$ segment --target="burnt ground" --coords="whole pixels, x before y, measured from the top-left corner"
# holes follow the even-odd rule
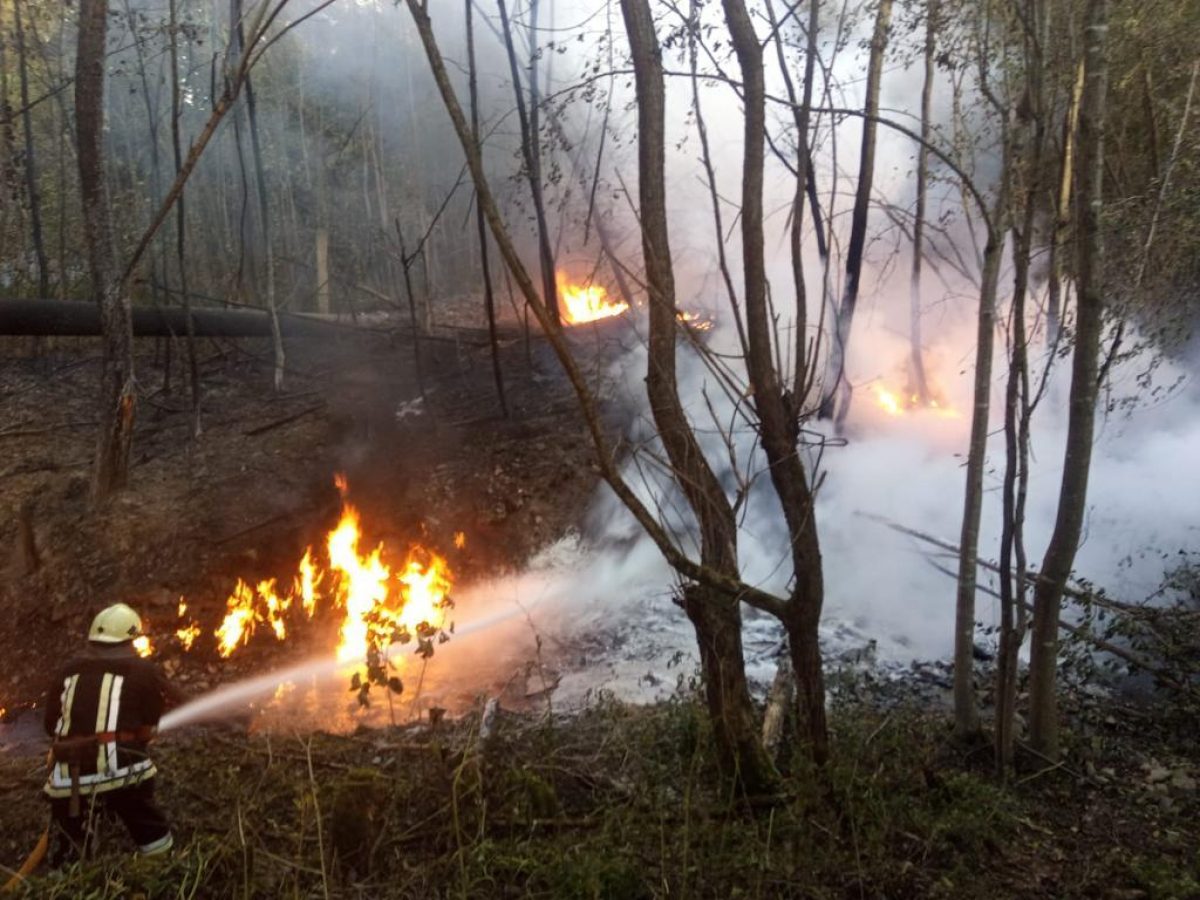
[[[286,391],[273,395],[268,342],[203,340],[197,345],[203,384],[203,434],[190,440],[188,404],[176,350],[170,391],[164,385],[165,343],[138,340],[139,405],[130,488],[101,510],[91,509],[88,492],[100,347],[94,339],[58,339],[31,355],[28,341],[9,338],[0,363],[0,600],[7,624],[0,632],[0,707],[15,708],[38,699],[49,666],[77,648],[93,613],[111,602],[130,601],[147,616],[159,656],[189,686],[202,689],[295,652],[266,638],[219,666],[211,649],[182,654],[172,636],[179,596],[207,629],[217,624],[235,578],[291,577],[306,545],[319,543],[339,514],[334,472],[348,474],[351,501],[362,510],[366,539],[400,549],[417,540],[448,555],[459,581],[515,567],[574,524],[595,486],[589,441],[570,392],[544,348],[510,333],[502,349],[511,417],[500,415],[483,333],[442,329],[442,337],[421,344],[426,401],[420,402],[411,343],[376,323],[377,331],[332,330],[330,340],[290,340]],[[30,572],[18,512],[25,506],[32,526],[38,566]],[[454,550],[454,532],[466,535],[464,550]]]

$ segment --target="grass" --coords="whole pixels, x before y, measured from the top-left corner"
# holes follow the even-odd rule
[[[948,741],[944,720],[909,708],[880,713],[856,704],[834,709],[834,761],[819,774],[800,757],[789,759],[786,795],[776,805],[748,811],[722,792],[709,755],[706,717],[691,697],[682,697],[653,707],[633,707],[602,699],[575,717],[545,718],[505,715],[487,743],[479,741],[477,716],[439,726],[366,732],[347,736],[246,736],[220,732],[173,738],[160,746],[163,799],[176,824],[180,849],[164,862],[132,861],[120,827],[108,828],[96,860],[28,883],[27,895],[52,898],[201,897],[888,898],[919,897],[1187,897],[1200,895],[1194,804],[1165,815],[1161,808],[1134,801],[1119,785],[1091,788],[1061,770],[1010,788],[964,762]],[[42,812],[33,799],[13,808],[28,825],[22,831],[31,846]]]

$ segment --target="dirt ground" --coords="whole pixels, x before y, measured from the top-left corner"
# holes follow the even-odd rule
[[[459,580],[512,569],[574,524],[595,487],[590,444],[569,390],[543,346],[510,333],[501,351],[511,417],[501,416],[483,333],[448,330],[421,345],[423,402],[410,341],[375,322],[375,331],[332,330],[329,340],[291,340],[285,392],[271,391],[270,349],[266,341],[200,341],[197,352],[203,383],[203,433],[196,441],[189,438],[190,414],[178,348],[171,363],[171,384],[165,384],[165,341],[138,340],[139,405],[130,488],[102,510],[91,509],[88,493],[100,348],[95,339],[58,339],[32,355],[28,340],[10,339],[0,354],[0,602],[8,624],[0,632],[0,706],[12,711],[37,700],[50,667],[79,646],[91,616],[109,602],[130,601],[146,614],[161,659],[185,684],[202,689],[296,651],[265,640],[220,666],[211,649],[182,654],[172,636],[180,595],[206,630],[217,624],[235,578],[291,577],[305,546],[319,543],[339,514],[334,472],[346,473],[368,540],[402,548],[417,540],[448,555]],[[32,526],[37,567],[22,550],[22,508]],[[453,537],[462,530],[466,547],[456,552]]]

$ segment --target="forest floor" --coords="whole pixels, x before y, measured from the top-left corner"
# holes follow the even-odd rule
[[[345,897],[1096,897],[1117,899],[1200,897],[1200,765],[1196,724],[1160,708],[1126,709],[1082,690],[1068,693],[1063,708],[1070,721],[1065,764],[999,785],[990,770],[988,747],[961,748],[950,739],[943,710],[929,710],[920,692],[851,675],[832,681],[833,762],[820,777],[797,756],[790,759],[781,795],[748,807],[720,790],[699,699],[685,688],[669,702],[639,708],[604,699],[568,717],[547,707],[501,712],[484,740],[478,709],[457,719],[336,734],[246,734],[233,726],[168,734],[158,743],[163,798],[181,839],[169,862],[133,864],[120,828],[105,828],[96,861],[26,885],[28,895],[61,898],[282,896]],[[10,626],[0,630],[0,704],[12,712],[38,700],[50,667],[77,649],[92,613],[107,603],[126,599],[145,611],[153,634],[171,634],[181,594],[207,625],[220,616],[231,583],[284,572],[336,522],[339,504],[332,474],[345,471],[371,540],[450,547],[458,530],[467,538],[453,565],[463,578],[512,570],[577,524],[596,486],[586,433],[566,387],[535,346],[533,367],[519,339],[504,348],[511,420],[498,415],[486,349],[462,340],[428,342],[422,359],[427,399],[421,407],[411,354],[386,335],[356,335],[292,346],[286,392],[270,393],[269,349],[260,342],[201,342],[205,431],[193,442],[180,374],[168,394],[153,343],[140,347],[141,402],[130,489],[97,515],[88,508],[97,354],[95,342],[76,340],[43,347],[39,357],[6,352],[0,365],[0,545],[6,565],[0,600]],[[0,753],[0,866],[16,866],[46,822],[37,756]],[[159,642],[159,657],[187,688],[198,691],[294,657],[295,648],[264,641],[224,663],[211,652],[183,653],[170,639]],[[19,521],[27,507],[38,565],[31,571]]]
[[[217,730],[165,736],[158,749],[162,798],[180,838],[172,858],[154,865],[134,860],[120,826],[104,826],[96,860],[27,883],[28,896],[61,898],[182,897],[903,898],[1194,898],[1200,896],[1200,803],[1179,754],[1195,763],[1193,723],[1190,750],[1179,729],[1141,722],[1099,727],[1068,748],[1068,764],[998,784],[990,769],[988,748],[963,749],[950,741],[944,714],[905,704],[884,709],[862,697],[832,705],[833,757],[822,776],[794,757],[780,796],[748,805],[722,792],[708,748],[707,721],[698,698],[684,694],[665,704],[633,706],[603,700],[573,715],[499,713],[482,741],[479,716],[348,734],[247,735]],[[15,866],[45,825],[45,808],[36,793],[42,770],[35,760],[0,757],[0,853]]]
[[[421,401],[410,347],[383,333],[331,333],[332,340],[291,342],[285,392],[271,393],[270,347],[264,342],[200,341],[198,355],[203,383],[202,436],[191,441],[188,397],[176,353],[172,392],[163,389],[164,368],[153,341],[139,341],[139,407],[129,488],[98,513],[90,508],[88,475],[93,451],[98,343],[83,339],[59,340],[35,358],[10,351],[27,348],[13,342],[0,358],[0,602],[10,626],[0,630],[0,707],[11,710],[39,699],[54,663],[80,648],[91,615],[110,602],[128,601],[145,614],[149,633],[169,637],[156,643],[157,656],[190,689],[203,690],[296,651],[268,640],[226,662],[205,651],[183,654],[172,636],[180,596],[207,630],[219,621],[234,582],[292,574],[306,546],[319,546],[340,515],[334,473],[347,474],[350,501],[361,510],[365,540],[398,549],[417,541],[447,555],[460,531],[467,543],[451,560],[460,580],[518,570],[528,557],[575,525],[595,487],[590,444],[568,388],[548,364],[531,366],[519,338],[503,348],[510,418],[499,414],[488,351],[474,334],[422,343],[426,400]],[[32,567],[22,546],[21,507],[27,508],[38,565]]]

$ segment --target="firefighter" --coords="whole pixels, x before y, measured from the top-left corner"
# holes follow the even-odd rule
[[[90,624],[87,651],[57,671],[46,695],[44,727],[52,738],[51,769],[44,790],[51,803],[52,865],[59,866],[86,854],[93,824],[101,810],[119,817],[143,856],[166,854],[174,843],[168,820],[154,802],[156,767],[147,750],[164,709],[183,700],[179,691],[169,683],[156,664],[138,656],[134,642],[143,632],[141,617],[123,602],[102,610]]]

